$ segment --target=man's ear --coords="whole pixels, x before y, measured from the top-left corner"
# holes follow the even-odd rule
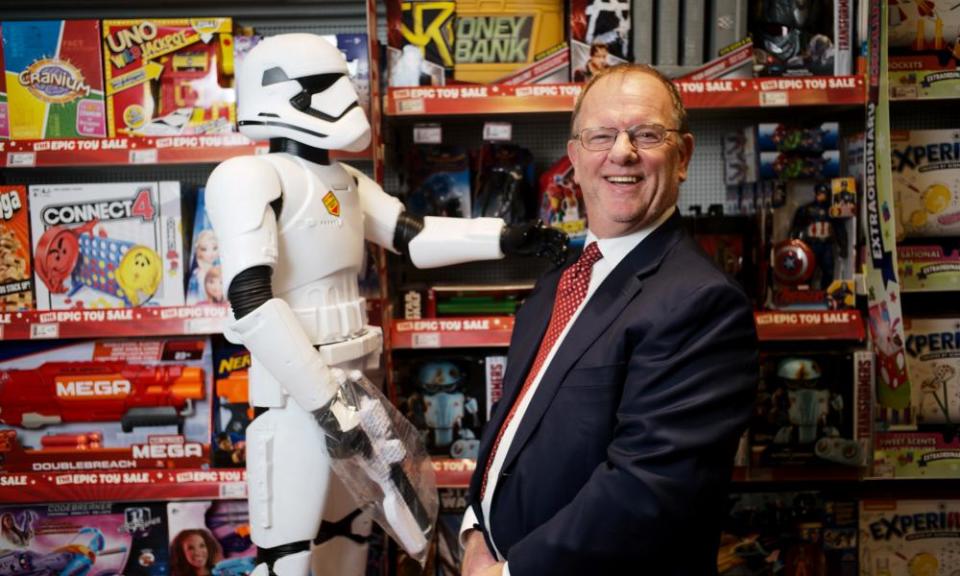
[[[678,168],[678,175],[680,182],[684,182],[687,178],[688,167],[695,147],[695,140],[693,134],[689,133],[680,134],[678,149],[680,156],[680,162]]]
[[[581,151],[577,141],[573,139],[569,139],[567,142],[567,155],[573,167],[573,181],[579,185],[579,176],[577,167],[578,165],[578,155]]]

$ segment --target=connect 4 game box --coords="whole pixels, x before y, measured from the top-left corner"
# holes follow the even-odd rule
[[[120,308],[142,306],[176,306],[184,304],[181,196],[179,182],[143,182],[135,183],[32,185],[29,190],[37,310],[58,309]]]
[[[0,186],[0,310],[7,311],[28,310],[33,308],[30,239],[29,232],[29,219],[25,186]]]
[[[232,24],[231,18],[205,18],[201,19],[153,19],[103,20],[104,65],[107,96],[107,125],[110,136],[141,135],[176,135],[233,132],[235,121],[235,93],[231,85],[234,70]]]
[[[100,45],[100,25],[98,20],[52,20],[48,21],[7,21],[2,27],[5,76],[8,100],[9,138],[14,139],[105,137],[104,97]]]

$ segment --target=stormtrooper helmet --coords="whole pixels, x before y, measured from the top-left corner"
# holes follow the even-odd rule
[[[250,51],[241,63],[238,75],[238,123],[242,133],[253,139],[288,138],[313,147],[329,150],[362,151],[370,142],[370,126],[349,77],[346,61],[338,49],[319,36],[308,34],[286,34],[266,38]]]

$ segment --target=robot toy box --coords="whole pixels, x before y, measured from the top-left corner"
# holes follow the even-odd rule
[[[905,318],[904,327],[907,339],[906,346],[906,361],[911,383],[911,408],[918,426],[922,429],[931,428],[952,428],[954,433],[960,426],[960,331],[958,318]]]
[[[775,196],[772,213],[766,233],[769,258],[765,307],[771,309],[840,309],[853,308],[855,304],[854,277],[856,269],[855,244],[856,234],[855,217],[843,215],[834,199],[832,181],[803,181],[781,183],[783,194]],[[851,204],[855,195],[847,196]]]
[[[860,502],[859,521],[859,534],[860,576],[952,576],[960,565],[960,501],[926,499],[922,500],[864,500]]]
[[[960,439],[954,434],[948,440],[943,432],[877,432],[874,441],[873,476],[884,478],[960,478]]]
[[[757,0],[755,4],[755,17],[751,25],[754,42],[754,75],[759,76],[812,76],[848,75],[853,73],[855,56],[854,41],[854,0],[813,0],[802,2],[791,0]]]
[[[25,186],[0,186],[0,311],[17,311],[34,309],[32,281],[28,202]]]
[[[249,370],[251,363],[251,355],[244,347],[216,337],[214,341],[214,378],[213,419],[212,425],[213,435],[211,446],[213,465],[217,467],[238,467],[245,465],[246,429],[252,419],[252,408],[249,403]]]
[[[2,32],[8,105],[9,137],[14,139],[105,137],[104,84],[101,63],[100,36],[100,23],[96,20],[51,20],[47,21],[8,21],[3,24]]]
[[[180,186],[178,182],[143,182],[57,185],[34,185],[29,187],[37,308],[41,310],[62,309],[119,308],[145,306],[179,306],[184,304],[183,258]]]
[[[891,136],[891,142],[893,185],[897,210],[898,236],[960,236],[960,130],[915,130],[894,132]]]
[[[570,0],[570,43],[571,77],[574,82],[585,82],[602,69],[631,60],[631,11],[629,2],[601,0]]]
[[[955,98],[960,94],[960,16],[955,2],[944,0],[889,0],[888,13],[888,63],[891,97],[908,99],[919,98]]]
[[[560,0],[503,1],[489,2],[482,0],[431,1],[421,0],[408,1],[392,0],[387,3],[388,31],[387,55],[390,86],[433,86],[459,83],[510,84],[556,83],[569,81],[569,55],[564,38],[564,2]]]
[[[166,524],[169,543],[170,566],[167,575],[172,576],[195,576],[199,573],[208,573],[212,576],[248,576],[254,569],[256,549],[251,540],[247,501],[225,500],[221,501],[172,502],[167,504]],[[198,548],[206,552],[205,557],[196,553]]]
[[[79,341],[70,343],[32,342],[6,346],[0,355],[0,463],[0,472],[42,472],[207,467],[209,459],[211,384],[212,380],[210,339],[196,338]]]
[[[150,135],[190,135],[231,132],[235,130],[235,94],[231,84],[234,70],[231,18],[196,18],[192,19],[140,19],[103,21],[103,41],[104,65],[107,95],[107,123],[109,136]]]
[[[127,504],[104,502],[66,502],[57,504],[0,507],[0,565],[5,576],[112,576],[120,574],[131,576],[169,576],[164,506],[155,504]]]
[[[220,262],[218,242],[205,209],[205,196],[203,188],[198,191],[193,221],[192,245],[186,291],[186,305],[193,305],[203,303],[222,303],[226,301],[222,281],[222,271]]]
[[[862,466],[865,460],[864,444],[869,438],[858,438],[858,418],[870,418],[869,408],[862,410],[855,397],[858,363],[854,353],[767,353],[762,356],[757,408],[750,426],[752,464],[762,467],[794,466],[799,465],[828,467],[833,465]]]
[[[485,366],[483,356],[449,355],[433,355],[410,356],[405,362],[396,362],[399,405],[403,413],[421,433],[431,454],[455,458],[477,458],[481,429],[486,420]]]

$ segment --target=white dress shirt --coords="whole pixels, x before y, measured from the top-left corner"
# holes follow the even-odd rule
[[[495,548],[490,525],[490,510],[498,479],[502,466],[523,416],[555,354],[562,344],[571,327],[600,285],[612,271],[637,245],[671,216],[677,208],[673,207],[665,212],[658,220],[649,226],[625,236],[612,238],[598,239],[589,230],[584,243],[584,247],[596,241],[603,257],[594,264],[586,296],[569,321],[548,354],[541,368],[521,402],[503,434],[499,445],[490,464],[487,480],[487,486],[481,502],[481,507],[485,521],[485,528]],[[460,537],[461,547],[465,542],[465,535],[477,522],[477,517],[472,508],[468,506],[460,529]],[[509,569],[506,565],[502,575],[509,576]],[[496,550],[498,560],[504,560],[503,556]],[[478,469],[485,464],[481,462],[477,462]]]

